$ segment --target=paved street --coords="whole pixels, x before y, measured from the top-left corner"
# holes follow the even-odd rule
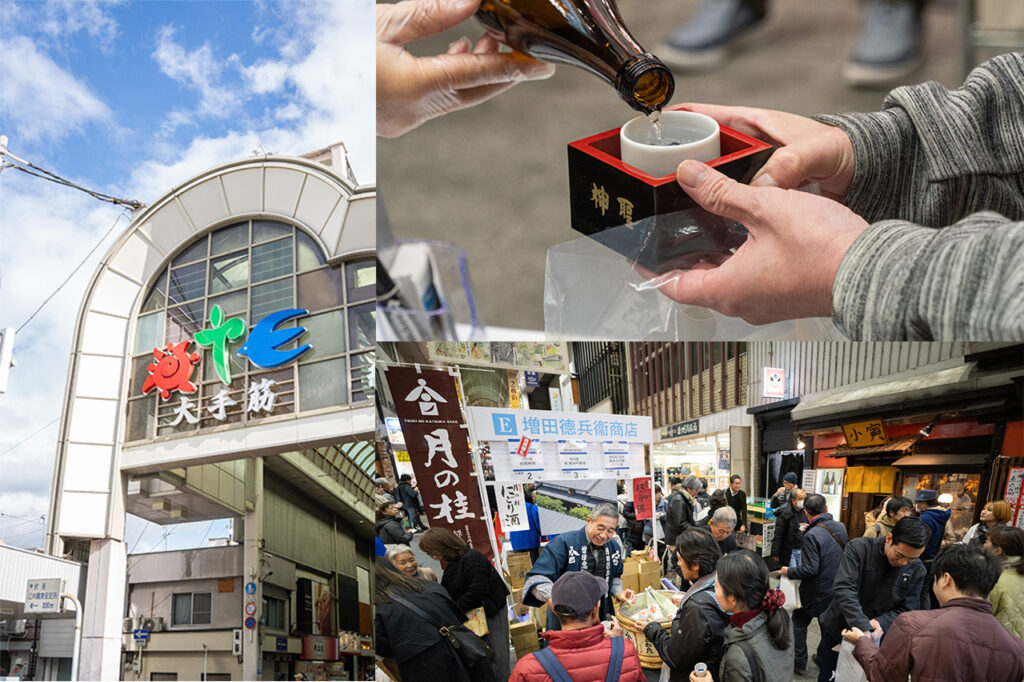
[[[606,84],[578,69],[562,66],[551,80],[522,85],[484,105],[435,120],[397,140],[378,140],[378,180],[397,237],[446,240],[457,243],[467,250],[469,267],[483,321],[492,325],[542,330],[545,256],[548,248],[579,237],[569,226],[566,143],[621,125],[635,115]],[[777,0],[761,42],[712,74],[677,76],[674,103],[697,101],[775,108],[800,113],[878,110],[884,92],[848,89],[840,77],[841,66],[855,43],[861,26],[861,10],[858,1],[814,2],[807,0]],[[927,16],[928,63],[909,79],[913,82],[934,79],[951,88],[961,83],[960,40],[955,5],[945,2],[932,5]],[[692,11],[697,2],[653,2],[649,0],[620,0],[626,22],[640,42],[652,50]],[[409,47],[419,55],[441,52],[460,35],[479,36],[482,29],[471,22],[455,30]]]

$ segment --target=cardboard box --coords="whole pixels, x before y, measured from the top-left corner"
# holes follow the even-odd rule
[[[532,567],[532,561],[528,552],[514,552],[508,552],[507,559],[510,582],[513,588],[522,588],[525,582],[526,575]]]
[[[660,569],[660,562],[653,562],[645,561],[640,564],[638,577],[639,581],[639,590],[636,592],[642,591],[648,587],[651,587],[656,590],[662,589],[660,582],[661,578]]]
[[[624,571],[622,576],[623,590],[631,590],[635,593],[640,592],[640,584],[639,582],[640,576],[636,562],[631,564],[627,563],[624,567]]]
[[[714,215],[698,206],[678,185],[674,174],[655,178],[621,162],[619,128],[570,143],[568,153],[571,227],[658,273],[691,264],[708,254],[726,254],[746,241],[746,229],[737,223]],[[720,124],[721,156],[707,164],[727,176],[745,184],[751,179],[773,152],[771,145]],[[667,110],[686,109],[675,105]]]
[[[518,658],[521,657],[533,651],[539,650],[540,646],[537,627],[533,620],[522,623],[518,623],[510,625],[510,637]]]

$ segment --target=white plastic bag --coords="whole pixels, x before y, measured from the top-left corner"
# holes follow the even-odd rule
[[[835,682],[868,682],[866,674],[862,667],[853,655],[854,645],[844,640],[840,648],[835,678]]]
[[[801,607],[799,592],[799,581],[794,581],[782,575],[780,579],[779,589],[783,592],[785,599],[784,608],[791,611]]]

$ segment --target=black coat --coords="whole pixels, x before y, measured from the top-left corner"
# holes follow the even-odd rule
[[[409,544],[413,537],[413,533],[406,533],[401,522],[398,517],[385,516],[378,519],[376,523],[377,536],[386,544]]]
[[[668,497],[668,512],[666,516],[668,539],[669,544],[674,545],[677,537],[682,531],[691,526],[697,525],[692,504],[681,491],[675,491]]]
[[[458,559],[451,563],[445,568],[440,582],[452,597],[461,612],[466,613],[482,605],[488,618],[506,607],[506,597],[509,591],[501,577],[485,556],[475,549],[470,548]]]
[[[403,504],[402,510],[410,512],[416,515],[420,509],[419,504],[419,499],[416,491],[409,482],[402,481],[397,487],[395,493],[398,502]]]
[[[747,525],[747,497],[745,492],[741,490],[735,495],[732,494],[731,489],[727,488],[725,492],[726,502],[736,511],[737,517],[737,530],[742,527]]]
[[[803,535],[800,531],[800,524],[808,522],[806,514],[803,510],[794,509],[792,504],[788,504],[776,511],[775,533],[772,543],[771,555],[778,558],[782,566],[788,566],[790,562],[792,551],[796,549],[800,549],[803,541]]]
[[[815,519],[804,533],[801,560],[797,568],[788,572],[788,578],[800,581],[800,597],[803,608],[808,609],[815,615],[822,613],[829,605],[833,598],[833,584],[843,556],[842,545],[848,543],[848,534],[842,523],[834,520],[831,514],[825,513]],[[839,539],[833,538],[829,530]]]
[[[694,593],[681,605],[672,622],[671,633],[665,630],[657,623],[649,623],[644,630],[644,635],[656,649],[661,659],[671,667],[670,682],[687,682],[696,662],[706,662],[714,682],[719,682],[720,665],[724,650],[723,638],[725,630],[729,623],[729,617],[718,607],[714,590],[714,579],[712,578],[707,588]]]
[[[627,520],[627,534],[630,545],[635,549],[642,549],[645,544],[643,538],[643,521],[636,520],[635,505],[633,501],[629,501],[624,504],[622,512],[622,516]],[[639,533],[633,530],[638,527]]]
[[[876,619],[884,630],[888,629],[897,616],[904,612],[920,609],[922,587],[926,572],[924,565],[918,558],[902,567],[892,567],[884,553],[885,538],[860,538],[849,541],[842,557],[833,587],[832,603],[819,618],[821,628],[838,640],[843,629],[857,627],[864,631],[871,631],[869,620]]]
[[[405,590],[400,596],[426,612],[436,623],[430,623],[406,607],[395,602],[375,605],[376,654],[380,656],[394,659],[398,665],[403,682],[435,682],[442,677],[457,682],[477,682],[486,671],[475,670],[470,673],[438,630],[438,624],[451,625],[462,623],[465,619],[445,589],[436,583],[423,580],[423,592]]]

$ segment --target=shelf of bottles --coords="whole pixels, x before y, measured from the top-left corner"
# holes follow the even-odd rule
[[[834,517],[838,518],[842,508],[843,486],[845,469],[816,469],[815,486],[815,492],[824,496],[829,511]]]

